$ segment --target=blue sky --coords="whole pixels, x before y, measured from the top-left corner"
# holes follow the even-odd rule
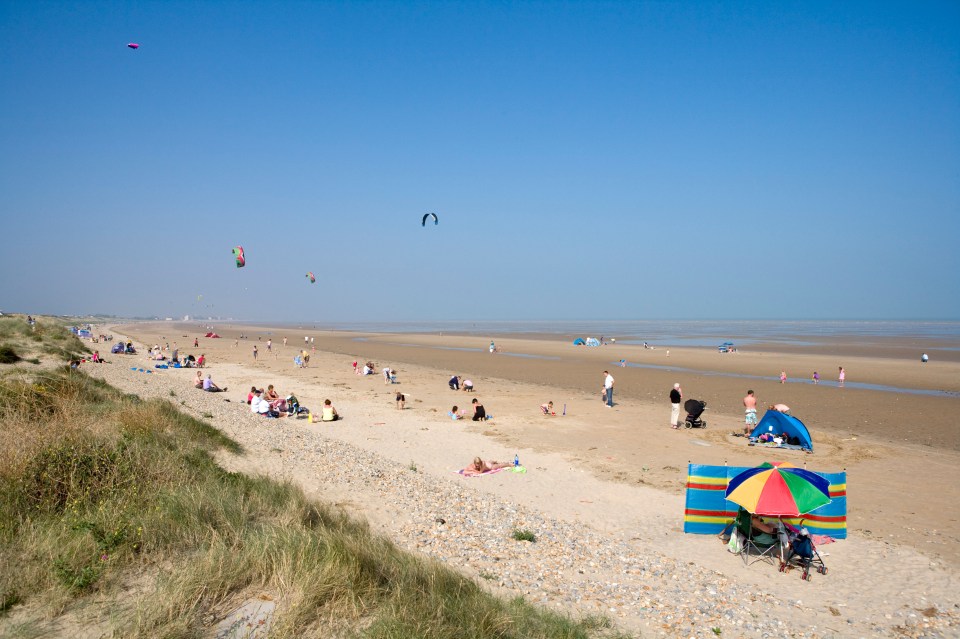
[[[0,310],[39,313],[104,313],[163,317],[197,313],[275,321],[720,318],[960,318],[960,6],[955,3],[518,3],[0,2],[0,11],[0,214],[5,230],[0,260]],[[236,270],[229,250],[240,243],[249,263]],[[430,210],[440,215],[440,225],[421,228],[420,217]]]

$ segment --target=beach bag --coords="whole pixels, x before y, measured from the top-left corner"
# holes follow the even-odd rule
[[[727,544],[727,548],[730,553],[736,554],[740,554],[743,550],[745,540],[743,535],[739,530],[733,529],[729,542]]]

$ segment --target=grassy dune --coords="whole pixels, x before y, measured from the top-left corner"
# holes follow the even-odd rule
[[[168,402],[131,397],[66,366],[40,367],[24,364],[0,367],[0,433],[7,444],[0,448],[0,636],[31,637],[72,634],[71,625],[95,626],[98,634],[123,637],[208,637],[214,620],[240,603],[258,595],[277,602],[270,637],[482,637],[525,638],[615,636],[601,619],[576,621],[516,599],[506,600],[491,596],[472,581],[440,564],[404,552],[340,511],[308,500],[296,486],[224,471],[210,456],[218,448],[242,454],[239,446],[210,425],[183,414]],[[77,340],[59,338],[48,324],[36,343],[32,333],[3,338],[15,350],[31,343],[73,356],[84,349]]]

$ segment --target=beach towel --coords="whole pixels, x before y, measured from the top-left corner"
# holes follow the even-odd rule
[[[808,452],[812,452],[811,450],[800,445],[782,443],[778,444],[774,442],[768,442],[750,441],[747,446],[756,446],[766,448],[774,448],[782,450],[792,450]]]
[[[477,477],[495,474],[505,470],[505,468],[498,468],[482,472],[478,472],[472,469],[461,469],[455,472],[465,477]]]
[[[454,472],[465,477],[479,477],[494,474],[506,470],[516,473],[526,473],[526,468],[523,466],[513,466],[511,467],[494,469],[483,472],[477,472],[471,469],[462,469]]]

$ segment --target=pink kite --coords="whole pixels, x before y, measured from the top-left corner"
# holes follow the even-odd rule
[[[128,43],[127,47],[135,50],[138,49],[140,45],[137,43]]]

